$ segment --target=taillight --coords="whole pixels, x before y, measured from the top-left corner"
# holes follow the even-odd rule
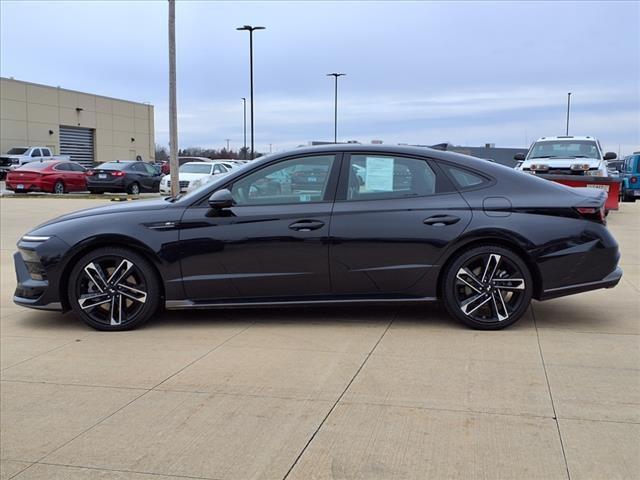
[[[85,172],[86,176],[91,176],[95,175],[95,172],[93,170],[89,170]]]
[[[638,180],[637,177],[633,176],[635,177],[631,177],[630,179],[630,183],[634,183],[633,184],[637,183]]]
[[[115,171],[111,173],[112,176],[117,177],[122,177],[126,174],[124,172],[120,171]]]
[[[583,218],[603,224],[606,224],[606,212],[604,206],[599,208],[593,207],[576,207],[575,211],[576,210]]]

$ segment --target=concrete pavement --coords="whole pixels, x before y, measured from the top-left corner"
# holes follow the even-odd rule
[[[221,479],[477,479],[637,479],[640,475],[640,204],[624,204],[609,217],[609,225],[621,245],[624,278],[618,287],[535,304],[525,318],[508,330],[484,333],[463,328],[436,307],[328,308],[186,312],[163,312],[138,331],[102,334],[86,327],[71,314],[28,311],[10,303],[15,281],[11,259],[18,237],[37,223],[65,212],[107,203],[103,200],[2,198],[0,202],[1,223],[0,332],[0,449],[1,479],[127,479],[140,480],[188,478]]]

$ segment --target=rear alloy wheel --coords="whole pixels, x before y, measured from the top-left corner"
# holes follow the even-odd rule
[[[134,183],[130,185],[129,189],[129,193],[133,195],[139,195],[140,193],[140,187],[138,183],[134,182]]]
[[[89,325],[99,330],[112,331],[132,329],[147,321],[155,312],[159,306],[160,290],[158,279],[154,269],[147,260],[138,254],[127,249],[115,248],[99,248],[81,258],[71,272],[68,289],[70,303],[74,311]]]
[[[529,306],[533,290],[532,277],[526,265],[515,252],[498,246],[480,246],[472,249],[459,256],[448,268],[444,278],[443,293],[445,306],[450,314],[473,328],[488,330],[500,329],[515,323],[525,312]]]
[[[64,184],[62,181],[57,181],[54,186],[54,193],[57,194],[63,194],[65,193],[65,189]]]

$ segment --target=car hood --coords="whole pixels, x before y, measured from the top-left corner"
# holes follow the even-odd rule
[[[37,226],[33,231],[37,230],[46,226],[78,218],[89,217],[101,215],[123,213],[136,211],[155,210],[167,208],[170,206],[170,203],[163,199],[154,199],[152,200],[135,200],[115,203],[111,205],[96,207],[77,211],[57,217]]]
[[[205,173],[179,173],[179,181],[191,181],[205,177],[208,177],[212,175]],[[168,182],[166,181],[170,181],[170,175],[165,175],[165,177],[163,177],[163,181]]]

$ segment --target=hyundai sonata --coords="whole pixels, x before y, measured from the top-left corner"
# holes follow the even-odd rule
[[[542,300],[617,285],[623,273],[618,265],[618,245],[605,224],[603,191],[566,187],[492,163],[459,154],[423,148],[351,145],[333,145],[300,149],[259,159],[181,197],[146,201],[136,201],[75,212],[42,224],[22,237],[14,257],[18,283],[13,301],[22,306],[63,311],[72,310],[86,323],[99,330],[122,330],[136,327],[151,318],[158,308],[179,309],[341,304],[410,303],[440,300],[452,316],[474,328],[497,329],[513,324],[526,312],[532,298]]]

